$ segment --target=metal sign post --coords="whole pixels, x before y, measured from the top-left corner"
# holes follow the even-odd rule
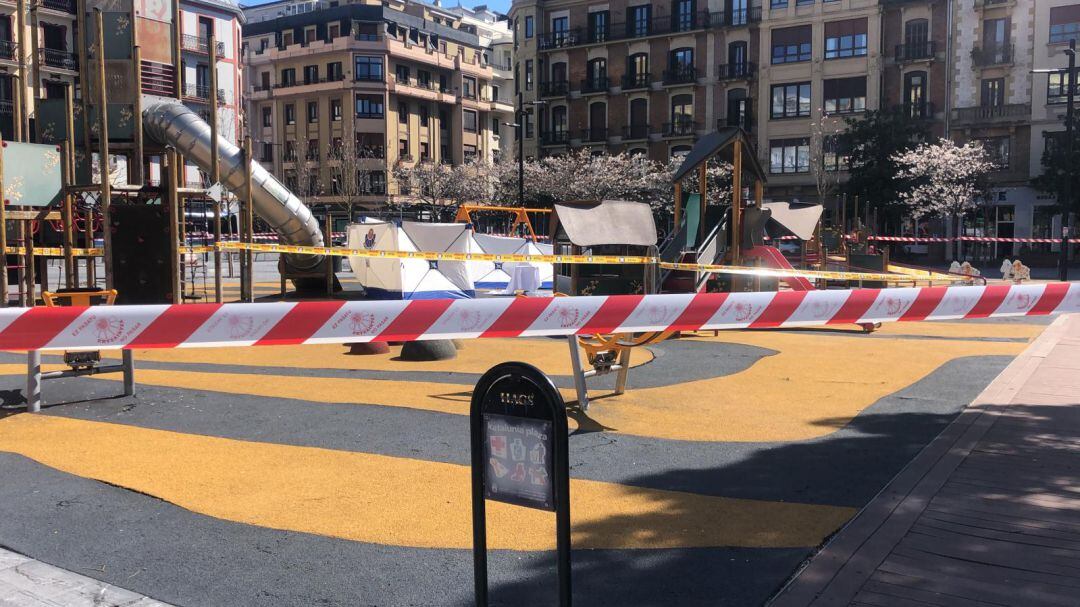
[[[548,377],[535,367],[520,361],[498,364],[486,372],[478,382],[472,396],[470,421],[472,480],[475,602],[478,607],[486,607],[488,602],[486,523],[486,500],[499,501],[525,507],[556,512],[558,605],[570,607],[571,591],[568,440],[565,405],[560,393]]]

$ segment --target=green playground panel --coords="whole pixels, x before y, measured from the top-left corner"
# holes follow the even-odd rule
[[[62,192],[62,178],[61,151],[54,145],[4,142],[2,147],[4,204],[38,207],[45,207],[59,202]]]

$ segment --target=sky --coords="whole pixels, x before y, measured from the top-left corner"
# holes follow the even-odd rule
[[[509,11],[511,0],[443,0],[444,6],[456,6],[459,4],[471,8],[482,4],[486,5],[497,12],[505,13]],[[264,4],[273,0],[240,0],[242,6],[252,6]],[[425,0],[432,3],[434,0]]]

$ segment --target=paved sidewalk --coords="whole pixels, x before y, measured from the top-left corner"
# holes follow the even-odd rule
[[[920,453],[851,523],[841,531],[769,605],[775,607],[858,605],[1077,605],[1080,594],[1080,314],[1060,317],[1031,344],[946,430]]]
[[[168,607],[168,605],[94,579],[37,561],[23,555],[0,548],[0,607]]]

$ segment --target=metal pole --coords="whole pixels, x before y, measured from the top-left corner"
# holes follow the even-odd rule
[[[252,194],[252,184],[253,174],[252,165],[253,161],[252,154],[252,138],[247,134],[244,141],[245,175],[245,206],[244,210],[245,224],[245,241],[250,244],[254,242],[253,234],[254,230],[253,222],[254,220]],[[246,249],[243,253],[247,271],[245,302],[253,302],[254,284],[254,273],[253,268],[254,252]]]
[[[217,184],[220,179],[218,137],[218,105],[217,48],[214,28],[212,26],[208,33],[208,46],[210,79],[209,83],[210,87],[209,95],[210,109],[211,145],[211,185]],[[222,303],[222,264],[221,251],[217,246],[221,239],[221,204],[214,200],[213,224],[215,248],[213,254],[215,276],[214,280],[215,298],[215,303]]]
[[[525,161],[524,154],[524,150],[525,114],[523,100],[523,95],[520,90],[517,95],[518,107],[517,125],[518,159],[518,176],[519,180],[518,187],[518,198],[519,206],[524,208],[525,204],[524,197],[524,165]]]
[[[1066,135],[1067,157],[1071,163],[1074,157],[1074,108],[1076,84],[1076,39],[1070,39],[1068,53],[1068,70],[1066,122]],[[1059,281],[1068,281],[1069,223],[1070,212],[1074,205],[1072,186],[1073,175],[1071,171],[1066,177],[1064,185],[1065,200],[1062,209],[1062,234],[1059,259]]]
[[[169,220],[170,255],[170,288],[172,295],[172,304],[178,304],[182,302],[181,282],[180,275],[181,271],[179,246],[180,240],[179,221],[180,223],[179,203],[177,193],[177,166],[178,158],[174,148],[168,146],[165,151],[165,165],[162,171],[163,182],[166,189],[165,194],[165,199],[168,206]]]
[[[133,396],[135,384],[134,381],[134,364],[133,351],[129,349],[122,349],[122,356],[123,378],[123,396]]]
[[[0,307],[7,307],[9,303],[9,296],[8,292],[9,288],[8,279],[7,256],[6,250],[8,245],[7,234],[6,206],[7,200],[3,195],[4,187],[2,153],[0,153],[0,257],[3,261],[0,268]],[[0,150],[3,146],[2,135],[0,135]]]
[[[73,229],[73,196],[68,189],[75,181],[73,117],[73,94],[72,83],[65,83],[66,126],[67,138],[64,143],[63,184],[65,189],[63,203],[63,238],[66,287],[73,288],[77,286],[77,264],[73,255],[74,238]]]
[[[39,350],[32,350],[27,352],[26,401],[27,399],[27,411],[32,413],[40,411],[41,405],[41,355]]]
[[[110,216],[111,196],[111,183],[109,177],[109,134],[107,120],[108,115],[105,71],[103,14],[100,8],[94,8],[95,18],[97,49],[98,95],[99,151],[99,170],[101,182],[101,203],[103,222],[103,251],[106,289],[112,289],[114,284],[113,277],[111,224]]]
[[[27,10],[26,0],[17,0],[16,7],[16,25],[20,42],[17,55],[18,65],[18,93],[15,137],[16,141],[25,142],[29,136],[28,115],[26,96],[27,79],[27,68],[26,47],[23,38],[26,27],[25,19]],[[35,49],[31,48],[31,52]]]

